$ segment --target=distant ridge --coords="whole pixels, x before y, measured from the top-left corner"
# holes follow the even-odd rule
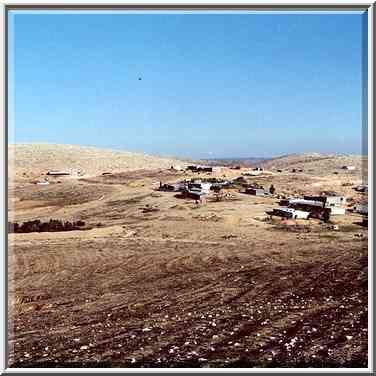
[[[333,171],[333,172],[341,168],[342,166],[351,165],[355,166],[357,170],[362,171],[363,175],[367,173],[367,165],[368,159],[366,156],[346,154],[331,154],[309,153],[305,153],[303,154],[293,154],[272,158],[261,163],[261,166],[268,169],[289,169],[293,168],[305,170],[310,170],[315,173],[320,174],[324,172]]]
[[[367,170],[367,157],[365,156],[348,154],[333,154],[335,153],[326,154],[314,152],[298,154],[297,153],[268,158],[255,157],[243,158],[224,158],[208,159],[202,160],[202,162],[211,165],[233,166],[238,165],[244,167],[253,167],[258,166],[270,169],[284,169],[289,168],[310,169],[317,172],[323,171],[326,169],[330,169],[334,170],[346,165],[354,165],[357,169],[361,169],[363,172]]]
[[[227,166],[238,165],[245,167],[249,166],[253,166],[262,162],[266,162],[271,158],[253,157],[242,157],[240,158],[215,158],[202,160],[203,163],[214,166],[217,165]]]

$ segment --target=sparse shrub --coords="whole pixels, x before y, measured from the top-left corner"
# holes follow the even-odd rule
[[[42,232],[46,232],[67,231],[78,230],[86,223],[82,221],[72,222],[68,221],[64,222],[62,220],[50,219],[49,222],[42,222],[39,220],[27,221],[22,223],[22,225],[16,223],[8,222],[8,233],[19,233]]]

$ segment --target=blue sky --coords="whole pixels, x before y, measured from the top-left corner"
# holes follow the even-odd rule
[[[9,26],[9,143],[40,142],[88,145],[157,154],[197,158],[224,157],[273,156],[291,153],[314,152],[362,153],[362,96],[364,61],[365,16],[360,13],[314,14],[251,14],[176,14],[95,13],[89,14],[11,12]]]

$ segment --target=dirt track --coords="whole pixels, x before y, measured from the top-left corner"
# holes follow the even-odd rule
[[[23,208],[9,214],[20,221],[32,218],[50,218],[83,219],[92,225],[102,224],[92,230],[54,233],[10,234],[9,268],[10,362],[12,366],[27,367],[367,367],[367,230],[355,224],[357,216],[348,215],[334,220],[340,227],[340,231],[331,231],[326,225],[310,220],[310,233],[294,231],[294,225],[284,230],[262,220],[266,209],[275,206],[275,199],[237,194],[237,201],[210,202],[199,208],[191,202],[174,198],[172,193],[155,193],[150,186],[159,180],[172,181],[180,178],[156,172],[134,174],[132,180],[123,175],[109,181],[98,177],[87,181],[63,182],[59,191],[72,191],[72,183],[79,192],[91,192],[87,200],[62,205],[54,200],[55,187],[40,187],[38,195],[29,193],[36,187],[28,186]],[[267,177],[279,189],[315,190],[330,185],[330,178],[305,175],[304,185],[290,184],[293,175]],[[159,211],[144,214],[140,209],[146,205],[156,206]],[[15,204],[20,196],[16,189],[10,198]],[[347,194],[350,188],[337,186]]]

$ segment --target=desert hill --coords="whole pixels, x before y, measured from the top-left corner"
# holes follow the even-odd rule
[[[82,146],[74,145],[42,144],[14,144],[9,146],[9,175],[18,177],[27,176],[29,177],[44,174],[49,170],[66,170],[74,174],[81,170],[81,174],[90,175],[98,175],[104,172],[111,172],[128,171],[146,168],[148,169],[167,168],[176,164],[184,166],[184,162],[168,158],[163,158],[144,154]]]
[[[236,165],[244,167],[262,167],[269,170],[285,169],[301,169],[305,172],[309,172],[320,175],[329,172],[337,171],[343,167],[341,166],[354,166],[356,171],[360,171],[363,175],[367,173],[367,164],[368,160],[366,156],[355,155],[308,153],[301,154],[291,154],[268,158],[256,158],[252,157],[246,158],[234,158],[202,160],[202,163],[217,166],[232,166]]]
[[[337,170],[344,166],[355,166],[356,170],[366,173],[368,160],[366,156],[356,155],[319,154],[319,153],[309,153],[304,154],[294,154],[277,157],[260,163],[264,168],[271,169],[301,169],[319,174]]]

